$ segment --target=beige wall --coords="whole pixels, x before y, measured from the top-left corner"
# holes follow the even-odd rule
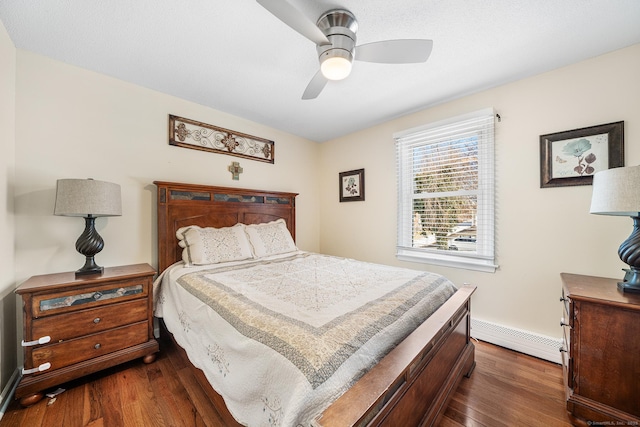
[[[85,227],[82,218],[53,216],[56,180],[60,178],[92,178],[121,184],[123,216],[98,219],[95,225],[105,241],[105,247],[95,258],[99,265],[110,266],[144,262],[157,266],[154,180],[172,181],[297,192],[297,244],[302,250],[319,251],[319,216],[317,170],[318,144],[221,112],[27,52],[17,50],[15,182],[15,280],[19,283],[33,275],[75,270],[82,266],[84,259],[75,249],[75,241]],[[275,165],[168,145],[168,113],[274,140],[276,145]],[[227,167],[234,161],[239,161],[244,170],[239,181],[233,181]],[[3,345],[1,354],[8,354]]]
[[[321,195],[321,252],[372,261],[440,272],[459,284],[467,282],[479,286],[473,298],[472,314],[475,318],[556,338],[561,336],[559,321],[561,314],[559,272],[568,272],[621,278],[623,265],[617,255],[617,248],[632,230],[631,218],[589,215],[591,186],[540,189],[539,135],[625,120],[625,165],[640,165],[640,44],[626,49],[447,103],[323,144],[320,169]],[[480,109],[493,106],[503,119],[496,126],[496,245],[499,270],[493,274],[396,261],[395,255],[396,233],[396,189],[394,132]],[[365,167],[366,202],[338,203],[338,172]]]
[[[4,25],[0,21],[0,128],[2,132],[0,139],[0,391],[5,387],[16,367],[16,298],[14,292],[15,285],[14,254],[14,208],[13,197],[14,175],[15,124],[15,76],[16,50],[5,29]]]

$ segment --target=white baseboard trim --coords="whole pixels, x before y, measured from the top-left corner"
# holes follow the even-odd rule
[[[14,372],[0,395],[0,420],[1,420],[8,406],[12,400],[21,377],[20,373],[20,369],[16,369]]]
[[[494,344],[549,361],[554,363],[561,364],[561,355],[559,350],[562,344],[562,340],[537,334],[527,331],[500,325],[471,318],[471,336],[479,340],[485,341]]]

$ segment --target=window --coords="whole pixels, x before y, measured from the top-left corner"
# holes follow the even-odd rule
[[[397,257],[402,260],[420,262],[492,272],[498,267],[494,263],[494,111],[490,108],[473,113],[394,134],[397,152],[398,194],[398,234]]]

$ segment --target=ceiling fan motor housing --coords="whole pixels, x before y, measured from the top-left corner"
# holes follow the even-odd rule
[[[317,45],[318,56],[321,64],[328,58],[337,57],[345,58],[352,63],[354,59],[354,53],[356,42],[356,34],[358,25],[354,15],[350,11],[339,9],[326,12],[318,19],[317,24],[318,28],[323,32],[331,44]]]

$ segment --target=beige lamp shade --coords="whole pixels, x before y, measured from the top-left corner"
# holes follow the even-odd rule
[[[96,217],[105,216],[122,216],[121,190],[120,185],[112,183],[90,179],[59,179],[57,183],[56,198],[54,211],[54,215],[87,217],[89,215]]]
[[[624,269],[626,273],[623,281],[618,282],[618,289],[624,292],[640,293],[640,166],[607,169],[594,175],[590,213],[606,215],[629,216],[633,218],[633,230],[631,234],[619,247],[618,254],[621,260],[628,265],[630,269]]]
[[[626,167],[614,168],[598,172],[594,176],[593,180],[592,197],[590,213],[594,214],[626,216],[636,217],[640,216],[640,166]]]

